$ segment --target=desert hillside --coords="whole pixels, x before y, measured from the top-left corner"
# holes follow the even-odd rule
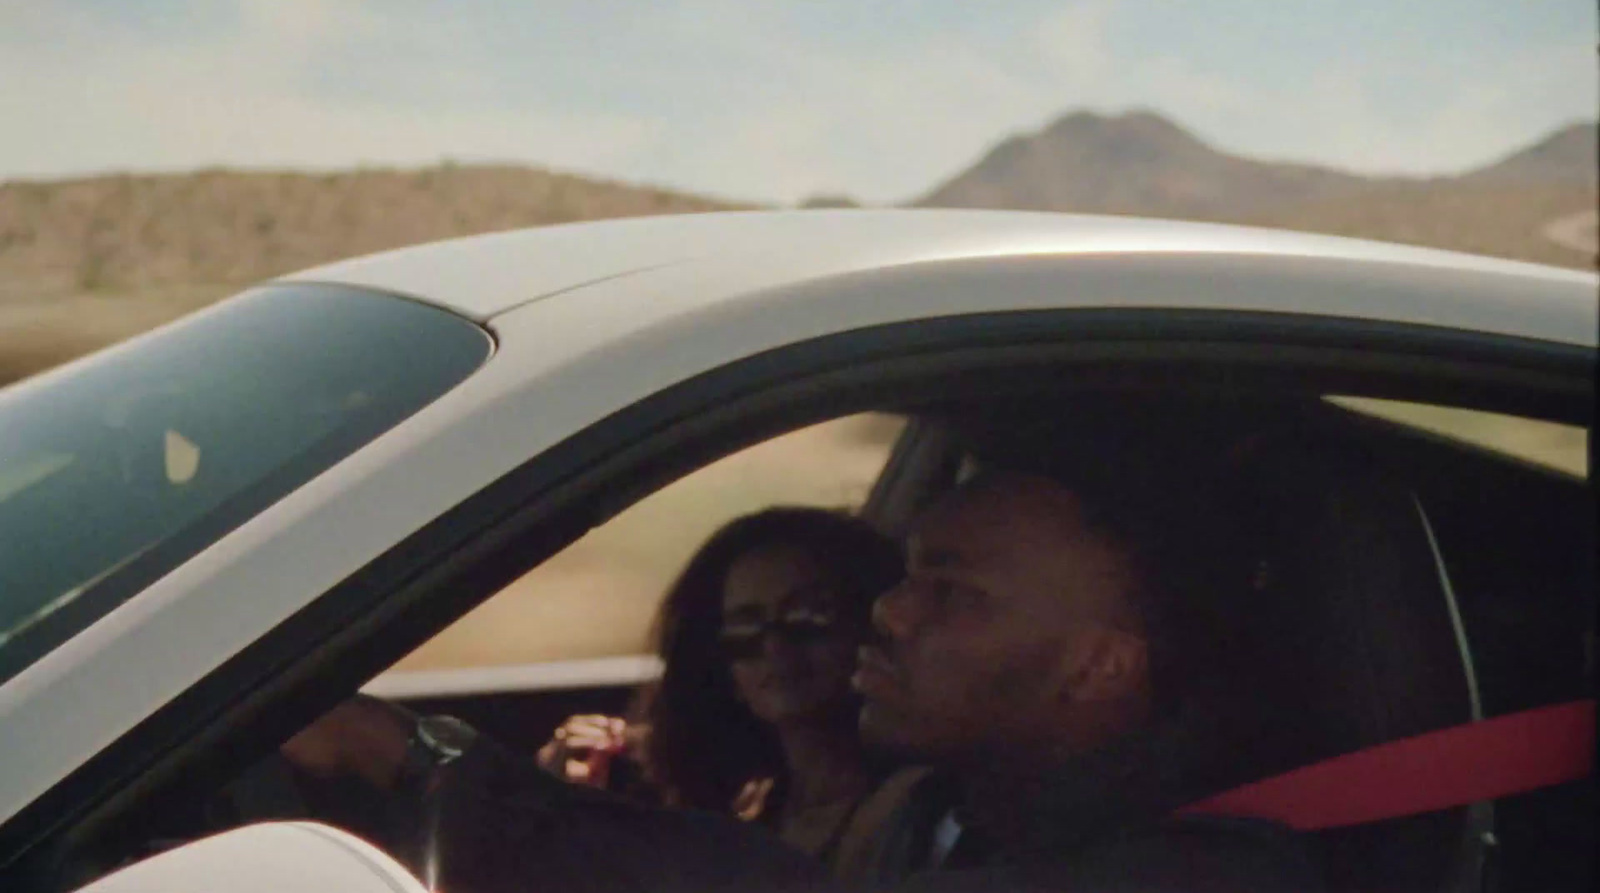
[[[915,202],[920,206],[1028,209],[1198,219],[1282,227],[1408,243],[1592,269],[1595,254],[1550,240],[1543,231],[1550,222],[1596,208],[1596,125],[1575,123],[1511,155],[1457,176],[1424,178],[1362,176],[1320,167],[1252,159],[1220,151],[1157,114],[1143,111],[1111,116],[1084,112],[1069,113],[1038,133],[1008,136],[972,165]]]
[[[712,210],[728,206],[708,199],[527,168],[442,166],[420,170],[367,170],[326,174],[213,170],[173,175],[116,175],[64,181],[0,183],[0,297],[252,281],[330,260],[442,238],[518,227],[611,217]]]
[[[419,170],[367,170],[333,173],[254,172],[215,170],[163,175],[116,175],[57,181],[0,182],[0,385],[174,319],[251,282],[330,260],[454,236],[587,219],[724,209],[732,205],[694,196],[528,168],[447,165]]]
[[[1476,180],[1444,183],[1427,181],[1364,186],[1347,194],[1276,207],[1224,220],[1427,246],[1554,265],[1594,269],[1595,253],[1552,241],[1545,232],[1549,223],[1595,207],[1595,189],[1547,183],[1516,184]]]

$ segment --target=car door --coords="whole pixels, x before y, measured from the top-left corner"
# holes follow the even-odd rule
[[[497,381],[489,373],[453,422],[408,445],[372,451],[348,470],[346,499],[276,508],[299,523],[263,532],[230,573],[265,590],[299,589],[308,602],[73,772],[3,828],[8,859],[60,844],[141,799],[193,793],[228,775],[536,562],[669,479],[716,455],[805,422],[947,396],[1072,377],[1085,385],[1103,379],[1290,387],[1312,372],[1346,384],[1387,381],[1409,393],[1448,392],[1544,414],[1583,414],[1593,348],[1526,336],[1480,337],[1434,326],[1269,312],[1277,295],[1345,290],[1368,309],[1400,293],[1417,299],[1402,315],[1426,319],[1422,305],[1463,285],[1454,274],[1420,288],[1404,274],[1276,261],[1265,270],[1233,268],[1201,258],[1186,263],[983,262],[823,280],[683,317],[664,312],[657,299],[683,282],[634,280],[600,300],[537,303],[495,322],[503,356],[535,346],[547,349]],[[372,557],[354,573],[325,585],[286,572],[303,541],[347,530]],[[387,547],[371,530],[375,495],[391,484],[434,520]],[[1213,289],[1223,280],[1250,292],[1242,310],[1163,309],[1164,299],[1203,280]],[[614,343],[587,329],[598,318],[646,310],[660,315],[657,329]],[[488,477],[489,482],[462,500],[462,482]],[[1067,286],[1085,306],[1061,307]],[[1134,306],[1117,306],[1113,294],[1137,294]],[[425,466],[435,478],[400,484]],[[1475,300],[1492,304],[1493,282]],[[442,421],[418,417],[418,429]]]

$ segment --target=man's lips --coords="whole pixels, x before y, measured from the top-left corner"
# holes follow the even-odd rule
[[[858,652],[858,667],[851,680],[852,687],[859,693],[870,698],[899,688],[899,677],[895,665],[879,648],[869,646],[861,648]]]

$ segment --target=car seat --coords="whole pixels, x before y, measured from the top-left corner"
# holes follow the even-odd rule
[[[1469,652],[1445,568],[1419,497],[1358,445],[1313,443],[1302,433],[1261,434],[1237,447],[1232,458],[1244,481],[1259,560],[1244,633],[1259,673],[1252,682],[1261,710],[1262,737],[1250,749],[1264,777],[1391,741],[1480,719]],[[1428,891],[1480,889],[1492,817],[1487,803],[1314,833],[1332,891]]]

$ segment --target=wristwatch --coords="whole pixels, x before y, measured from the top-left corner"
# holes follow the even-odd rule
[[[417,718],[400,767],[397,786],[402,791],[420,796],[429,790],[439,770],[461,757],[477,737],[477,731],[460,719],[445,715],[431,715]]]

